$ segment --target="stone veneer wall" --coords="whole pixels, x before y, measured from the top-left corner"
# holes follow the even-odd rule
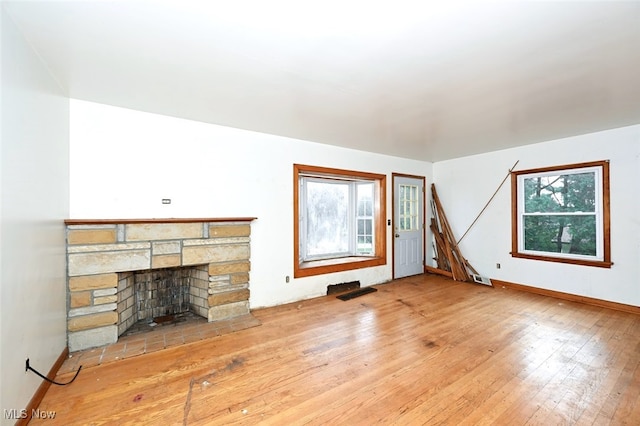
[[[135,290],[135,275],[133,271],[130,271],[118,274],[117,293],[118,336],[122,335],[127,330],[137,322]]]
[[[254,218],[232,218],[228,219],[88,220],[67,220],[67,250],[69,303],[68,316],[68,345],[71,352],[116,342],[124,327],[119,325],[118,304],[128,299],[125,293],[119,295],[118,289],[123,290],[131,278],[126,272],[194,265],[205,265],[208,271],[208,288],[202,288],[191,294],[200,298],[206,295],[208,309],[198,312],[212,322],[249,314],[250,228],[250,223]]]

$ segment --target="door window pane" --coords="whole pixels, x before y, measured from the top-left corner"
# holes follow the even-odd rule
[[[418,186],[401,184],[399,186],[399,225],[401,231],[409,231],[418,230],[418,200]]]

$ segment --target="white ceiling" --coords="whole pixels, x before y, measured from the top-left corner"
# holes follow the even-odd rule
[[[633,124],[640,123],[640,2],[586,1],[508,1],[496,2],[391,0],[253,0],[181,1],[3,1],[3,5],[70,97],[168,115],[346,147],[423,160],[436,161]]]

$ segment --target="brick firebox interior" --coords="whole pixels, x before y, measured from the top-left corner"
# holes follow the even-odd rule
[[[78,220],[65,220],[67,234],[68,316],[68,345],[71,352],[116,342],[131,322],[134,301],[129,278],[134,272],[191,266],[203,279],[193,280],[190,291],[191,310],[211,321],[225,320],[249,313],[250,223],[256,218],[201,218],[197,219]]]

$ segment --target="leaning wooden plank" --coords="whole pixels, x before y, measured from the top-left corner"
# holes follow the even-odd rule
[[[438,268],[436,268],[426,265],[425,268],[426,272],[444,276],[451,278],[453,277],[451,272],[449,271]]]
[[[459,281],[468,281],[470,278],[464,267],[459,260],[459,256],[456,255],[454,246],[455,242],[455,238],[453,238],[452,232],[445,214],[434,184],[432,184],[432,194],[437,214],[444,237],[444,240],[446,249],[446,253],[453,275],[454,280]]]
[[[470,270],[473,274],[480,275],[476,269],[470,264],[466,258],[463,258],[464,265]]]
[[[458,260],[452,248],[450,238],[445,238],[444,240],[446,248],[446,253],[450,264],[454,280],[459,281],[467,281],[467,273],[463,269]]]
[[[431,185],[433,199],[435,206],[438,218],[440,222],[440,226],[444,235],[445,244],[447,248],[447,256],[449,260],[454,280],[471,282],[472,278],[467,269],[468,262],[463,257],[459,249],[454,236],[445,214],[434,184]]]
[[[433,222],[430,227],[436,244],[435,248],[436,252],[436,260],[439,268],[449,271],[451,270],[449,264],[446,254],[445,255],[446,247],[444,242],[443,235],[438,230],[436,225]]]
[[[451,249],[450,238],[448,237],[446,219],[443,215],[443,212],[440,205],[437,192],[433,192],[435,188],[432,184],[432,191],[433,197],[432,203],[436,220],[436,226],[435,224],[436,231],[434,234],[436,241],[440,242],[442,253],[452,273],[454,280],[461,280],[461,272]],[[437,232],[439,230],[442,232]]]

